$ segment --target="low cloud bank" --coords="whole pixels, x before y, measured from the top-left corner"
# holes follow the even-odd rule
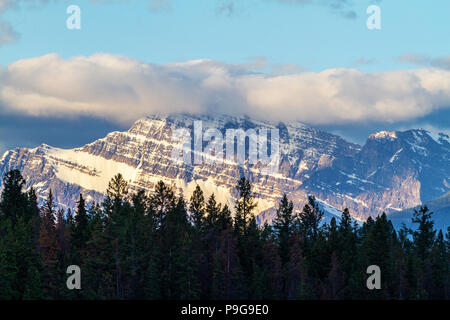
[[[372,122],[376,121],[390,123],[417,119],[433,112],[450,106],[450,70],[430,67],[414,70],[402,70],[367,73],[354,69],[330,69],[320,72],[302,72],[286,74],[255,73],[249,64],[233,65],[211,60],[200,60],[160,65],[148,63],[126,57],[102,54],[64,59],[55,53],[44,56],[18,61],[0,69],[0,112],[50,117],[92,116],[102,118],[122,124],[127,124],[142,116],[155,113],[172,113],[176,112],[244,114],[257,118],[272,120],[295,120],[313,124]]]

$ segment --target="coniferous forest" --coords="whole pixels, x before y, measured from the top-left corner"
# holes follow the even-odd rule
[[[110,300],[115,299],[191,300],[268,299],[450,299],[449,264],[450,230],[444,232],[435,230],[431,212],[424,206],[414,214],[415,230],[404,228],[396,231],[386,215],[382,214],[375,219],[369,218],[361,227],[353,221],[348,210],[344,210],[340,222],[332,219],[329,225],[320,223],[323,215],[312,196],[301,212],[295,212],[293,204],[286,196],[280,201],[275,220],[272,225],[259,226],[254,215],[256,205],[250,182],[243,177],[238,184],[234,208],[218,203],[213,195],[206,199],[200,187],[196,188],[189,200],[179,197],[170,186],[160,181],[149,196],[143,191],[130,194],[126,182],[119,173],[111,180],[104,203],[87,206],[84,197],[80,195],[76,212],[57,209],[51,191],[43,207],[39,208],[34,190],[24,190],[25,182],[19,171],[15,170],[5,174],[0,204],[0,299]],[[72,264],[81,268],[81,290],[69,290],[66,285],[67,269]],[[381,290],[368,290],[366,283],[368,276],[366,270],[369,265],[378,265],[381,271]]]

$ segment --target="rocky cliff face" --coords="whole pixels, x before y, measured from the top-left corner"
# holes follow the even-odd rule
[[[258,198],[258,210],[261,220],[271,220],[274,207],[283,193],[287,193],[300,207],[305,203],[307,194],[313,194],[328,204],[340,209],[348,207],[356,218],[362,218],[384,211],[391,212],[411,207],[440,196],[450,190],[450,145],[448,136],[432,134],[423,130],[412,130],[404,132],[381,132],[370,136],[363,147],[350,143],[339,137],[298,123],[277,123],[258,121],[243,117],[222,116],[213,118],[205,116],[175,115],[166,117],[154,116],[138,120],[127,132],[112,132],[104,138],[77,149],[65,150],[43,145],[33,149],[19,148],[6,152],[0,160],[0,176],[13,168],[21,170],[27,182],[27,187],[34,187],[43,202],[50,188],[54,192],[57,202],[63,206],[74,207],[80,192],[90,201],[101,201],[111,178],[117,173],[122,173],[132,190],[144,189],[150,192],[157,181],[163,180],[188,197],[197,183],[209,194],[214,192],[220,201],[230,203],[235,191],[234,187],[240,176],[245,175],[252,181]],[[203,133],[209,128],[217,128],[224,134],[226,129],[279,129],[280,141],[280,164],[278,172],[268,173],[261,171],[261,163],[238,165],[232,162],[191,164],[173,161],[172,152],[177,142],[172,140],[172,131],[179,128],[193,129],[193,122],[202,119]]]

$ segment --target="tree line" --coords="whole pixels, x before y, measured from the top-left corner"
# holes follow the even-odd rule
[[[208,199],[198,185],[188,201],[161,180],[149,196],[143,191],[129,194],[126,180],[119,174],[110,181],[106,196],[101,204],[94,203],[88,207],[81,193],[75,212],[56,208],[51,190],[43,207],[39,207],[34,189],[24,190],[25,181],[20,172],[15,169],[5,174],[0,204],[0,299],[55,299],[60,300],[83,299],[208,299],[212,300],[253,299],[450,299],[449,271],[450,227],[444,239],[443,231],[435,231],[431,213],[426,206],[415,211],[413,219],[417,227],[414,231],[405,227],[397,231],[384,213],[374,219],[370,217],[360,227],[345,208],[339,221],[334,218],[328,223],[322,223],[323,213],[312,196],[301,212],[295,212],[293,202],[284,195],[279,204],[273,224],[259,226],[255,217],[256,203],[250,182],[244,177],[238,181],[234,208],[218,203],[213,193]],[[378,265],[381,271],[381,290],[369,290],[366,285],[367,276],[366,270],[369,265]],[[81,269],[81,290],[69,290],[66,285],[68,265],[78,265]]]

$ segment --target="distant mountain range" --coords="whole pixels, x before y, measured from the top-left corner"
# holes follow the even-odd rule
[[[424,204],[433,212],[432,218],[435,223],[435,227],[438,229],[443,229],[444,234],[450,223],[450,191],[440,198],[429,201]],[[400,228],[403,224],[410,228],[415,228],[413,223],[411,222],[411,218],[415,209],[418,211],[419,207],[404,210],[400,212],[391,214],[389,217],[396,228]]]
[[[236,195],[235,184],[243,174],[252,181],[258,200],[259,221],[271,221],[276,206],[283,193],[287,193],[299,209],[306,203],[307,195],[315,195],[330,213],[335,213],[347,207],[356,219],[365,219],[369,216],[376,216],[384,211],[399,221],[410,211],[402,211],[426,203],[436,203],[447,198],[450,190],[450,136],[441,133],[437,134],[420,129],[390,132],[383,131],[371,135],[363,146],[349,142],[339,136],[316,129],[297,122],[275,122],[255,120],[247,117],[237,117],[225,115],[214,117],[177,114],[169,116],[152,116],[136,121],[128,131],[110,133],[106,137],[79,148],[67,150],[44,145],[33,149],[17,148],[6,152],[0,159],[0,176],[12,169],[20,169],[27,182],[27,187],[34,187],[41,202],[46,198],[49,189],[53,190],[57,202],[64,207],[75,207],[80,192],[90,201],[102,201],[109,181],[117,173],[121,173],[129,183],[131,190],[145,189],[150,193],[156,182],[162,180],[172,185],[188,198],[197,183],[203,188],[207,195],[214,192],[220,201],[232,204],[232,197]],[[203,120],[203,129],[216,128],[223,132],[227,129],[279,129],[281,158],[279,172],[266,174],[260,170],[260,165],[225,163],[180,164],[173,161],[171,155],[175,143],[172,139],[173,130],[179,128],[192,128],[195,120]],[[441,216],[445,224],[450,225],[450,214],[443,209]]]

